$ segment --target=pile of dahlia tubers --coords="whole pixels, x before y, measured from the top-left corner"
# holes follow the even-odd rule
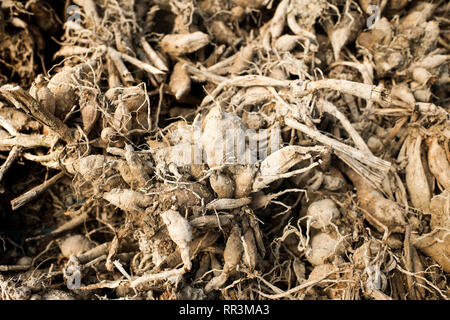
[[[77,0],[67,1],[11,0],[2,2],[0,9],[0,242],[0,300],[17,299],[242,299],[249,300],[272,299],[436,300],[450,298],[450,116],[449,83],[450,62],[449,3],[444,1],[370,0]]]

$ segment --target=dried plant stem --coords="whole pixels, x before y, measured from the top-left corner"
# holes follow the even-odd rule
[[[202,70],[199,69],[189,64],[184,64],[183,68],[190,73],[195,76],[201,81],[209,81],[218,84],[222,83],[224,81],[228,80],[228,78],[220,76],[208,71]]]
[[[1,116],[0,117],[0,125],[12,136],[17,136],[19,134],[17,130],[5,119]]]
[[[370,289],[367,293],[370,297],[376,300],[392,300],[392,298],[388,296],[379,290],[375,289]]]
[[[17,210],[18,209],[41,194],[60,180],[65,174],[64,172],[60,172],[50,179],[46,181],[40,185],[33,188],[20,196],[16,198],[11,201],[11,205],[13,210]]]
[[[54,230],[49,233],[36,236],[35,237],[27,238],[26,241],[30,241],[48,239],[52,239],[57,237],[77,227],[83,223],[84,223],[88,215],[87,213],[84,213],[80,215],[73,218]]]
[[[329,89],[336,90],[340,92],[353,95],[364,99],[370,101],[379,103],[382,107],[387,107],[391,105],[392,101],[389,91],[383,87],[355,82],[346,80],[330,79],[323,79],[325,80],[311,81],[306,81],[299,84],[293,84],[292,89],[294,94],[299,97],[302,97],[321,89]]]
[[[0,272],[20,271],[25,271],[29,269],[30,269],[31,265],[0,265]]]
[[[18,86],[14,87],[10,85],[6,85],[0,88],[0,93],[16,107],[21,109],[32,116],[37,120],[48,127],[57,134],[60,138],[68,143],[74,142],[75,138],[73,132],[58,118],[53,115],[28,93]]]
[[[108,51],[108,56],[114,65],[119,74],[122,81],[124,85],[128,85],[133,83],[134,79],[132,75],[124,63],[120,53],[116,50],[112,49]]]
[[[412,300],[417,300],[416,290],[415,289],[414,284],[414,280],[412,275],[414,271],[413,268],[412,258],[411,253],[411,246],[410,241],[411,229],[409,225],[405,229],[404,250],[404,254],[405,264],[406,270],[410,273],[406,274],[409,292]]]
[[[56,52],[53,57],[54,59],[58,57],[68,57],[74,55],[82,55],[87,54],[92,52],[96,49],[94,48],[89,48],[77,46],[64,46]]]
[[[88,291],[97,289],[106,288],[113,289],[128,283],[128,280],[123,280],[119,279],[121,280],[110,281],[106,280],[96,283],[80,287],[80,290],[86,290]]]
[[[46,135],[30,135],[20,134],[12,138],[4,139],[0,139],[0,150],[11,150],[15,146],[21,147],[25,149],[40,147],[45,147],[49,148],[53,147],[59,138],[58,136]]]
[[[4,175],[8,170],[14,162],[15,160],[19,155],[22,149],[22,147],[15,145],[11,150],[7,158],[0,168],[0,183],[4,176]]]
[[[367,145],[356,130],[353,127],[348,119],[331,103],[325,100],[320,100],[319,104],[324,111],[332,115],[338,119],[341,123],[344,128],[348,133],[354,142],[357,147],[364,152],[371,154],[372,153]]]
[[[165,271],[155,274],[148,274],[140,277],[136,279],[131,282],[131,288],[135,288],[140,285],[145,284],[149,282],[156,281],[165,280],[172,277],[178,277],[183,275],[186,271],[184,268],[179,268],[181,269],[176,269]]]
[[[74,0],[73,2],[83,8],[87,17],[93,19],[94,26],[98,26],[99,24],[100,19],[97,12],[95,2],[92,0]]]
[[[346,145],[336,140],[321,134],[320,132],[300,123],[296,120],[292,118],[285,118],[285,124],[292,128],[300,131],[308,135],[327,146],[332,148],[340,158],[361,175],[369,179],[376,187],[380,186],[390,168],[391,164],[386,161],[374,156],[370,153],[365,152]]]
[[[251,199],[249,198],[241,198],[239,199],[218,199],[214,200],[206,205],[206,209],[209,210],[228,210],[242,207],[251,203]]]
[[[109,55],[115,56],[116,58],[119,57],[125,61],[126,61],[143,70],[152,74],[157,75],[164,74],[164,72],[153,66],[147,63],[141,61],[133,57],[118,51],[113,48],[109,47],[108,50]]]
[[[165,72],[169,71],[168,67],[167,66],[163,60],[161,59],[157,53],[146,40],[145,37],[141,37],[140,41],[141,41],[142,48],[143,48],[148,58],[156,67]]]
[[[272,87],[281,87],[285,88],[290,87],[293,81],[285,80],[280,80],[268,77],[255,75],[247,75],[245,76],[237,76],[222,82],[218,85],[214,91],[203,100],[201,106],[203,106],[208,103],[212,102],[219,94],[224,88],[232,86],[241,87],[251,87],[255,86]]]
[[[232,65],[235,59],[236,59],[238,55],[237,53],[227,58],[222,60],[214,65],[210,66],[212,67],[207,68],[207,71],[212,72],[217,72],[223,69],[227,69],[230,65]]]
[[[206,228],[220,228],[224,226],[230,225],[233,221],[234,216],[232,215],[204,215],[206,216],[201,216],[193,219],[189,221],[190,225],[194,227],[199,229]]]
[[[106,242],[104,243],[99,245],[77,256],[78,261],[82,264],[85,264],[99,257],[107,254],[108,253],[111,242]]]
[[[256,291],[264,297],[271,299],[278,299],[286,297],[299,291],[313,286],[319,283],[324,281],[326,278],[335,273],[337,272],[335,271],[328,273],[318,279],[310,281],[307,281],[300,285],[286,291],[282,293],[270,295],[264,293],[259,291]],[[333,283],[336,280],[332,280]]]

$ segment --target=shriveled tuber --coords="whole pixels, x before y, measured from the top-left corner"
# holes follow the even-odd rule
[[[428,151],[427,157],[428,163],[429,168],[431,172],[435,177],[440,185],[445,189],[450,189],[450,165],[445,151],[439,143],[438,138],[434,136],[427,139]]]
[[[387,199],[378,191],[371,187],[367,181],[361,176],[348,167],[342,166],[342,170],[351,180],[356,188],[359,204],[367,221],[379,231],[384,233],[385,227],[392,232],[404,232],[404,230],[406,223],[403,211],[399,204],[391,200]]]
[[[180,250],[181,257],[184,264],[185,270],[190,270],[192,266],[190,255],[189,245],[192,240],[192,229],[189,223],[185,218],[181,216],[179,212],[174,210],[169,210],[162,213],[161,217],[163,221],[166,225],[171,239],[176,243]]]
[[[233,180],[225,173],[213,173],[210,177],[209,181],[210,181],[211,188],[215,191],[219,198],[233,198],[235,189],[235,184]]]
[[[434,196],[430,203],[431,223],[432,232],[420,236],[412,234],[413,241],[412,242],[415,247],[420,250],[426,255],[432,257],[442,268],[446,273],[450,272],[450,191],[448,189],[439,195]]]
[[[161,42],[161,46],[162,50],[170,55],[175,56],[180,56],[186,54],[191,53],[207,45],[210,41],[209,36],[206,34],[199,31],[193,33],[187,34],[171,34],[164,36]]]
[[[151,198],[139,192],[127,189],[112,189],[112,190],[103,194],[103,198],[115,206],[125,211],[136,212],[141,212],[145,211],[145,208],[151,204]]]
[[[241,259],[244,249],[241,238],[241,231],[238,225],[235,225],[232,229],[228,238],[225,249],[223,254],[224,258],[224,265],[222,273],[210,280],[210,281],[205,287],[205,291],[208,292],[219,289],[220,287],[224,285],[227,280],[230,273],[235,270]]]
[[[170,78],[169,87],[171,91],[174,95],[177,101],[179,100],[188,94],[191,88],[191,80],[189,75],[187,71],[183,68],[184,62],[180,61],[181,62],[176,63],[174,67]]]
[[[324,199],[317,201],[313,202],[308,208],[307,212],[307,216],[309,217],[310,224],[312,228],[325,230],[331,224],[333,220],[339,217],[340,213],[334,202],[330,199]]]
[[[337,238],[334,234],[330,234],[321,232],[312,237],[310,245],[310,249],[306,256],[308,260],[312,265],[316,266],[321,265],[327,262],[330,262],[335,259],[339,257],[343,252],[344,247],[342,240]]]
[[[64,239],[59,245],[62,254],[65,258],[69,258],[72,254],[76,256],[82,253],[87,251],[93,247],[92,243],[84,236],[79,234],[71,236],[70,236]]]
[[[421,155],[422,138],[419,134],[416,138],[407,139],[405,143],[408,143],[407,149],[408,159],[408,163],[406,167],[406,184],[410,197],[412,203],[415,208],[425,211],[428,209],[431,197],[430,190],[423,165]]]

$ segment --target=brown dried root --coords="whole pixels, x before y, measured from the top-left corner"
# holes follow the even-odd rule
[[[407,155],[408,163],[405,170],[406,172],[406,185],[409,192],[410,198],[413,205],[416,208],[423,211],[427,211],[429,207],[431,198],[431,194],[429,185],[425,174],[425,170],[422,161],[421,153],[422,137],[418,134],[416,138],[411,137],[404,142],[407,143]]]
[[[445,189],[450,189],[450,164],[448,160],[444,149],[440,145],[437,137],[431,137],[427,139],[428,149],[428,156],[427,154],[428,165],[431,172],[436,178],[439,184]]]
[[[430,203],[431,223],[432,232],[421,236],[416,236],[414,234],[412,242],[415,247],[438,262],[445,272],[450,272],[450,218],[449,214],[450,210],[450,192],[448,189],[439,195],[434,196]]]
[[[404,232],[404,228],[406,224],[403,209],[395,202],[385,198],[382,194],[371,187],[369,185],[365,179],[349,168],[341,166],[341,170],[351,179],[356,188],[359,204],[363,212],[366,219],[380,232],[384,232],[386,227],[391,232]]]
[[[168,210],[161,214],[162,220],[166,225],[168,229],[169,234],[171,238],[177,245],[180,250],[181,257],[184,264],[184,268],[189,271],[191,269],[192,265],[190,256],[189,245],[192,240],[192,229],[188,221],[183,217],[177,211],[173,210]]]
[[[290,172],[286,174],[289,169],[300,162],[312,158],[311,153],[326,153],[326,148],[318,146],[312,147],[288,146],[271,154],[263,160],[255,177],[255,181],[252,188],[254,192],[258,191],[273,182],[281,178],[287,178],[294,175],[310,170],[321,162],[314,163],[307,167]]]
[[[230,273],[235,270],[241,259],[244,250],[241,238],[241,231],[239,227],[235,225],[232,230],[228,238],[224,252],[224,265],[222,273],[218,276],[214,277],[205,287],[205,292],[209,292],[213,290],[216,290],[223,286],[227,280]]]
[[[115,206],[125,211],[136,212],[141,212],[145,211],[146,207],[150,205],[153,199],[141,193],[132,190],[120,189],[112,189],[112,190],[103,194],[103,198]]]

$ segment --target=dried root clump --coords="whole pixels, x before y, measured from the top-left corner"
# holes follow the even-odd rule
[[[450,183],[449,48],[448,4],[444,1],[254,0],[211,1],[173,0],[167,1],[75,0],[64,8],[56,2],[9,0],[0,5],[0,243],[0,299],[217,299],[222,300],[301,299],[448,299]]]

